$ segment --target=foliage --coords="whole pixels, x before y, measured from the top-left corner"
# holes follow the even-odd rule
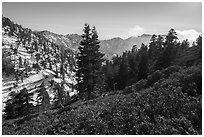
[[[3,121],[3,134],[27,134],[31,135],[42,134],[71,134],[117,135],[147,135],[152,134],[161,135],[168,134],[166,135],[176,134],[174,135],[202,134],[202,38],[200,35],[193,47],[189,47],[187,40],[180,43],[177,39],[177,33],[171,28],[166,37],[153,35],[150,41],[149,48],[143,44],[139,50],[135,44],[131,51],[126,51],[120,56],[116,55],[111,61],[106,61],[103,67],[104,76],[101,72],[102,59],[103,55],[99,51],[100,46],[97,33],[94,26],[93,30],[86,24],[84,30],[83,39],[79,48],[77,75],[78,79],[77,89],[80,91],[80,95],[89,99],[93,96],[95,99],[85,101],[82,99],[74,103],[73,102],[64,107],[51,110],[49,110],[49,97],[43,82],[40,87],[39,93],[43,106],[41,114],[36,114],[35,108],[29,102],[31,94],[26,88],[17,93],[11,91],[10,98],[6,101],[5,113]],[[69,50],[65,50],[54,44],[48,41],[39,33],[33,33],[37,39],[30,44],[32,46],[26,48],[28,52],[32,54],[36,52],[37,65],[33,65],[39,69],[45,69],[48,62],[50,70],[54,64],[55,66],[56,79],[60,77],[64,80],[67,69],[69,64],[74,63],[72,56],[67,56],[70,54]],[[14,35],[18,34],[19,43],[26,45],[26,39],[31,39],[31,30],[18,27],[7,18],[3,18],[3,26],[9,26],[8,35]],[[58,83],[55,88],[58,94],[58,99],[62,100],[66,98],[63,89],[63,83]],[[15,65],[7,66],[9,61],[7,60],[10,55],[4,55],[3,62],[3,70],[8,69],[12,70]],[[25,59],[23,67],[21,59],[18,59],[23,68],[27,66]],[[107,93],[100,97],[101,91]],[[113,90],[113,94],[106,92]],[[15,53],[19,52],[15,47]],[[60,66],[58,70],[57,66],[58,62]],[[54,60],[49,60],[52,56]],[[76,68],[69,66],[73,70]],[[105,85],[107,90],[103,90]],[[17,28],[20,28],[19,33]],[[104,83],[105,78],[106,85]]]
[[[134,84],[130,86],[128,86],[123,90],[123,94],[127,94],[137,92],[145,88],[147,84],[147,80],[145,79],[143,79]]]
[[[15,71],[13,63],[10,62],[8,58],[2,58],[2,72],[6,74],[7,76],[11,75],[15,73]]]
[[[189,67],[193,65],[201,64],[202,60],[202,36],[200,35],[197,40],[196,44],[193,46],[188,48],[182,52],[179,56],[176,61],[176,63],[180,65]]]
[[[25,88],[23,89],[18,93],[14,92],[11,92],[10,95],[10,100],[9,98],[6,102],[5,111],[4,109],[5,115],[5,119],[10,119],[20,117],[27,115],[29,115],[30,114],[32,110],[31,109],[32,104],[29,103],[30,97],[32,94],[33,93],[28,93],[27,89]]]
[[[156,63],[156,69],[159,69],[160,70],[165,68],[171,65],[172,65],[172,63],[177,55],[177,41],[175,41],[179,38],[177,38],[177,34],[174,29],[170,29],[166,37],[165,38],[164,48],[162,53],[160,57],[158,59]]]
[[[146,87],[150,87],[155,83],[161,79],[169,77],[172,73],[179,71],[180,67],[178,66],[171,66],[167,68],[162,70],[158,70],[153,73],[152,74],[148,76],[147,81]]]
[[[94,90],[97,83],[98,83],[98,79],[100,76],[101,71],[101,67],[103,60],[103,55],[99,50],[100,47],[97,33],[95,27],[91,30],[88,24],[85,24],[84,30],[84,34],[82,34],[82,37],[83,39],[80,44],[79,51],[80,51],[77,57],[78,61],[77,62],[77,70],[76,74],[77,78],[77,89],[79,92],[79,94],[82,94],[83,92],[88,94],[88,98],[86,99],[90,99],[91,97],[91,92],[92,94]]]
[[[144,86],[138,91],[138,86],[142,83],[146,84],[146,80],[142,80],[130,88],[136,92],[131,92],[127,93],[129,89],[124,90],[124,94],[118,94],[102,97],[89,101],[77,106],[75,110],[68,111],[58,114],[54,118],[51,113],[48,121],[45,115],[43,121],[47,121],[47,128],[44,122],[35,122],[31,125],[27,123],[22,125],[23,129],[17,131],[23,134],[85,134],[117,135],[132,134],[146,135],[151,134],[162,135],[166,134],[168,135],[173,134],[177,135],[180,134],[184,135],[191,134],[201,134],[202,128],[202,106],[201,95],[196,96],[192,96],[186,93],[184,85],[186,79],[190,79],[195,82],[199,78],[201,71],[201,66],[193,66],[190,68],[179,69],[179,71],[172,74],[169,74],[169,70],[176,70],[175,66],[165,69],[164,74],[169,75],[161,79],[154,83],[154,85],[145,89]],[[44,128],[39,132],[33,130],[38,124]],[[32,130],[24,130],[25,127]],[[6,126],[2,128],[9,128]]]
[[[186,93],[191,96],[197,96],[202,95],[202,66],[200,65],[196,66],[193,66],[186,69],[183,69],[176,73],[172,74],[171,78],[175,78],[179,80],[181,84],[182,90],[185,94]]]

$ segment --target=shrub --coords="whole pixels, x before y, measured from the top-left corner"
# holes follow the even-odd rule
[[[2,72],[6,74],[7,76],[11,75],[15,73],[15,71],[13,63],[12,63],[8,60],[10,59],[4,58],[2,60]]]
[[[146,87],[154,86],[152,85],[158,81],[158,80],[162,79],[167,78],[172,74],[175,72],[179,71],[180,67],[178,66],[171,66],[167,68],[162,70],[158,70],[156,71],[152,74],[148,76],[147,81]]]
[[[137,82],[137,83],[127,87],[124,89],[123,94],[127,94],[140,91],[140,90],[144,89],[147,82],[147,80],[145,79],[143,79]]]
[[[191,96],[197,96],[202,95],[202,66],[200,65],[196,66],[193,66],[189,68],[180,70],[179,72],[172,74],[171,78],[175,78],[179,80],[181,84],[182,90],[185,94],[186,93]]]
[[[142,135],[155,134],[160,135],[183,134],[181,135],[190,134],[202,134],[202,106],[201,95],[196,96],[192,96],[185,91],[183,86],[186,81],[190,83],[195,82],[196,86],[198,84],[196,80],[200,79],[201,70],[199,66],[192,66],[194,67],[179,70],[179,71],[172,74],[166,71],[162,73],[170,76],[170,77],[157,80],[152,87],[145,89],[143,87],[147,80],[142,80],[131,87],[125,89],[124,94],[117,94],[98,98],[93,100],[87,101],[80,105],[74,110],[64,112],[56,115],[51,113],[51,117],[41,117],[39,121],[32,120],[20,125],[20,129],[15,128],[16,132],[12,132],[10,133],[27,134],[82,134],[119,135],[117,134],[124,135],[136,134]],[[2,128],[8,131],[8,125]],[[142,89],[136,93],[136,89]],[[38,129],[38,131],[34,130]]]

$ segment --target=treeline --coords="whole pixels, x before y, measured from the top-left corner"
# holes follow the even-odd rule
[[[172,65],[178,65],[187,67],[201,63],[202,55],[202,36],[200,35],[195,42],[191,46],[187,39],[182,41],[181,44],[178,39],[177,34],[174,29],[170,29],[166,37],[153,35],[148,46],[143,44],[139,50],[135,44],[131,51],[125,51],[122,56],[116,56],[110,61],[106,61],[106,64],[103,69],[105,76],[105,80],[107,84],[106,87],[107,90],[121,90],[128,86],[132,85],[132,84],[137,82],[142,79],[147,79],[149,75],[153,74],[155,71],[164,69]]]

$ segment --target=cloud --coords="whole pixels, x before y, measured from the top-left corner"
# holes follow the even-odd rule
[[[146,32],[146,30],[142,27],[138,25],[135,25],[133,28],[129,29],[128,33],[130,37],[131,36],[140,36]]]
[[[196,40],[201,33],[196,31],[197,30],[191,29],[189,30],[182,30],[184,31],[176,30],[176,31],[178,35],[178,37],[181,42],[186,39],[188,39],[188,40],[190,43],[191,45],[193,41],[197,41]]]

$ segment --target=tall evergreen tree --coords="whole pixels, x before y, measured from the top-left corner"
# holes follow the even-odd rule
[[[135,44],[132,48],[131,52],[129,53],[127,57],[128,59],[128,63],[130,68],[129,71],[129,76],[131,80],[127,83],[129,84],[134,83],[136,81],[137,75],[137,62],[136,58],[137,52],[137,47]]]
[[[43,81],[42,84],[41,83],[40,88],[38,92],[39,94],[39,96],[41,100],[40,104],[41,102],[41,111],[43,111],[49,109],[50,105],[50,100],[49,95],[46,90],[44,83]]]
[[[150,40],[148,54],[149,64],[148,65],[151,70],[153,66],[154,65],[157,58],[157,36],[154,34],[153,34]]]
[[[100,48],[98,37],[95,27],[91,30],[88,24],[85,24],[84,30],[84,34],[82,34],[82,38],[83,38],[80,44],[79,51],[80,51],[77,57],[78,61],[77,62],[78,69],[76,73],[77,79],[77,89],[81,95],[81,93],[87,93],[88,95],[88,99],[92,98],[91,97],[91,93],[93,93],[94,89],[97,84],[98,78],[100,74],[103,60],[103,54],[99,52],[99,48]]]
[[[189,48],[190,43],[189,43],[188,39],[184,40],[183,40],[180,46],[180,52],[182,52]]]
[[[202,35],[199,35],[199,36],[196,41],[196,43],[199,49],[199,58],[203,59],[202,58]]]
[[[157,53],[156,51],[157,57],[158,58],[162,53],[164,42],[164,38],[160,35],[159,34],[156,41],[156,45]]]
[[[147,78],[148,72],[148,63],[147,50],[147,46],[144,46],[144,44],[141,48],[142,52],[143,51],[141,55],[140,54],[141,57],[140,62],[138,66],[138,80]]]
[[[167,37],[166,35],[165,40],[166,45],[165,43],[165,45],[166,47],[170,45],[175,44],[176,40],[178,39],[176,31],[172,28],[168,31]]]
[[[164,51],[160,57],[158,59],[156,65],[156,69],[163,69],[171,65],[172,63],[172,62],[176,56],[177,52],[176,47],[178,45],[176,40],[178,39],[177,34],[174,29],[170,29],[165,39],[164,47]]]
[[[155,58],[155,56],[156,52],[155,54],[156,48],[156,44],[157,36],[154,34],[153,34],[150,40],[149,48],[148,53],[150,59],[154,60]]]
[[[122,90],[120,89],[124,89],[127,83],[129,70],[129,67],[127,58],[123,57],[122,59],[122,63],[121,61],[120,66],[118,71],[117,84],[117,89]]]

